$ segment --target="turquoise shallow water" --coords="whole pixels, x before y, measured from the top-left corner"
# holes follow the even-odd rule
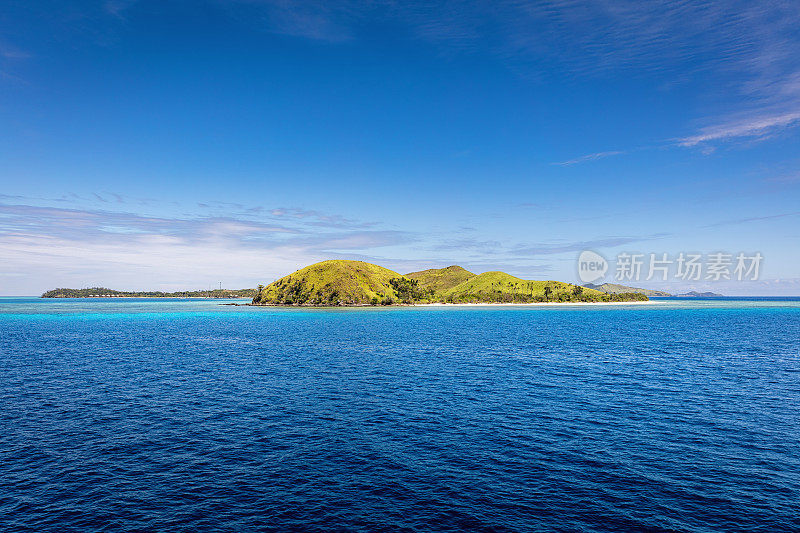
[[[0,297],[0,529],[28,531],[332,530],[485,531],[800,531],[800,407],[800,300],[661,300],[634,306],[323,309],[288,309],[221,306],[219,300],[51,300]]]

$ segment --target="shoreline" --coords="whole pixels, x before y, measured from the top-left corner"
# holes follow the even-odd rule
[[[272,308],[329,309],[356,308],[362,309],[367,308],[419,308],[440,307],[444,308],[461,307],[520,307],[581,306],[604,305],[616,306],[652,304],[658,303],[650,300],[646,301],[637,300],[633,301],[597,302],[540,302],[518,303],[492,303],[488,302],[474,303],[430,303],[408,304],[377,305],[363,304],[354,305],[326,306],[287,305],[273,304],[254,304],[250,303],[244,304],[220,304],[227,305]]]
[[[492,303],[488,302],[476,303],[441,303],[411,304],[407,306],[412,307],[464,307],[507,306],[520,306],[524,307],[535,306],[570,306],[593,305],[638,305],[655,303],[649,300],[644,301],[640,300],[633,301],[593,302],[539,302],[517,303]]]

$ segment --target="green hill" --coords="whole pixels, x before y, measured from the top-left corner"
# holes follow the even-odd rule
[[[405,277],[417,280],[421,289],[432,289],[435,293],[440,293],[468,280],[475,277],[474,274],[457,265],[454,265],[443,268],[437,269],[430,269],[406,274]]]
[[[457,266],[413,272],[405,276],[380,266],[360,261],[330,260],[311,265],[282,278],[265,287],[260,285],[252,304],[261,305],[303,305],[307,306],[370,305],[401,303],[525,303],[550,301],[559,302],[578,301],[576,302],[647,300],[643,294],[609,294],[563,282],[524,280],[502,272],[488,272],[476,275]]]
[[[478,302],[488,302],[521,303],[543,301],[601,301],[610,300],[609,296],[599,291],[588,289],[568,283],[553,281],[534,281],[526,280],[498,271],[493,271],[478,275],[444,292],[443,297],[445,301],[457,303]]]
[[[381,303],[393,303],[400,298],[397,289],[391,284],[391,280],[404,280],[401,274],[377,265],[360,261],[342,260],[328,260],[308,266],[280,279],[265,287],[260,286],[252,303],[266,305],[365,305]]]
[[[610,294],[637,293],[643,294],[649,297],[667,297],[672,296],[671,294],[666,292],[632,287],[610,283],[604,283],[599,285],[595,285],[590,283],[583,286],[586,287]]]

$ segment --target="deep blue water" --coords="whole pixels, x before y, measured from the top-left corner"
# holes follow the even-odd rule
[[[659,301],[649,305],[530,308],[450,308],[303,310],[220,306],[218,301],[0,299],[0,531],[250,531],[257,530],[554,531],[800,531],[800,300]]]

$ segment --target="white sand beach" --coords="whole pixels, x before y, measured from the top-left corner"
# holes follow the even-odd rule
[[[542,302],[520,303],[435,303],[409,304],[408,307],[506,307],[556,307],[579,306],[619,306],[642,305],[651,305],[657,303],[653,301],[630,301],[626,302]]]

